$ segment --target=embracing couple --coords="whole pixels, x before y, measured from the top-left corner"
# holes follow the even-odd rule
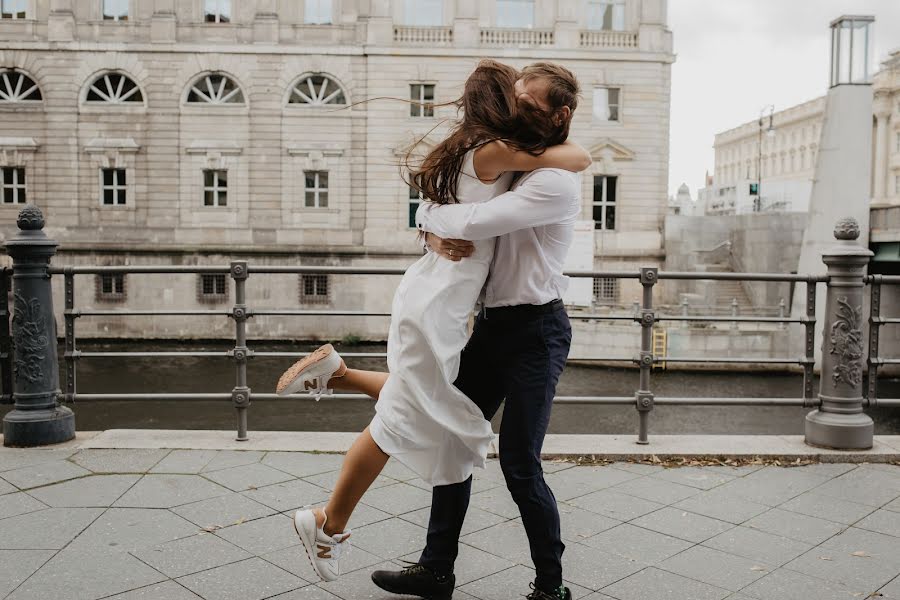
[[[333,389],[361,392],[378,399],[374,418],[348,451],[333,493],[326,506],[296,511],[294,526],[318,575],[327,582],[339,578],[349,542],[348,519],[391,455],[434,487],[426,545],[418,562],[400,571],[375,571],[371,579],[388,592],[437,600],[450,600],[455,585],[454,564],[471,491],[473,467],[483,467],[493,437],[490,420],[505,400],[499,442],[499,461],[509,490],[520,511],[537,574],[529,600],[571,599],[562,579],[560,521],[556,501],[542,474],[541,452],[557,384],[570,348],[571,330],[562,299],[568,280],[561,273],[581,207],[577,173],[591,164],[587,151],[566,139],[580,90],[571,71],[557,65],[537,62],[521,71],[495,61],[482,61],[466,81],[455,128],[411,173],[411,184],[429,200],[421,205],[415,218],[428,250],[404,275],[394,296],[387,351],[389,374],[349,369],[331,345],[321,347],[288,369],[277,384],[279,394],[311,390],[317,394]],[[469,318],[476,304],[481,304],[471,337],[467,334]]]

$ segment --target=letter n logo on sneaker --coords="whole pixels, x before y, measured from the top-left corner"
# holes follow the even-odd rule
[[[307,391],[313,389],[313,390],[317,388],[317,382],[314,380],[308,380],[304,382],[304,389]]]
[[[317,546],[318,550],[317,557],[321,559],[331,559],[330,552],[330,547],[319,544]]]

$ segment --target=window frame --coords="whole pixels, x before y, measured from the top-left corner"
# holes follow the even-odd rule
[[[303,207],[309,209],[329,209],[329,189],[330,178],[328,169],[319,169],[315,170],[309,169],[304,169],[303,173],[304,177],[304,188]],[[314,184],[311,189],[308,185],[308,176],[313,174]],[[313,205],[308,204],[309,193],[313,193]],[[322,177],[323,173],[325,182],[324,186],[321,185]],[[324,196],[324,204],[321,202]]]
[[[92,76],[85,88],[82,104],[93,107],[106,107],[111,106],[144,108],[146,104],[146,97],[140,85],[131,75],[122,71],[114,70],[107,70]],[[123,94],[122,89],[126,80],[133,84],[134,88]],[[120,77],[117,85],[113,86],[110,76]],[[88,98],[93,91],[102,98],[98,100]],[[102,80],[106,85],[106,91],[102,90],[96,85]],[[103,95],[108,99],[102,99]],[[116,90],[112,91],[114,86]]]
[[[28,20],[29,6],[29,0],[0,0],[0,20]],[[21,3],[21,11],[13,12],[6,13],[7,2],[16,2],[17,4]],[[3,16],[8,14],[11,16]]]
[[[187,87],[182,104],[188,107],[205,107],[244,108],[248,107],[247,97],[240,82],[230,74],[222,71],[208,71],[200,74],[192,79]],[[225,94],[226,81],[232,81],[234,88]],[[223,78],[221,82],[214,84],[212,80],[219,77]],[[235,96],[239,96],[239,101],[228,101]],[[206,91],[200,88],[201,83],[206,85]],[[192,93],[199,99],[191,100]]]
[[[424,194],[419,190],[412,186],[407,184],[408,192],[408,227],[412,229],[417,229],[417,224],[415,218],[416,213],[421,203],[426,201]],[[413,208],[415,205],[415,211]]]
[[[623,87],[619,85],[598,85],[594,87],[594,94],[592,106],[592,118],[594,122],[605,123],[622,123]],[[606,110],[608,115],[606,119],[598,116],[597,109],[598,90],[606,90]],[[610,100],[612,90],[616,92],[616,102],[612,103]],[[615,118],[611,117],[615,114]]]
[[[595,231],[617,231],[616,224],[616,210],[618,203],[619,190],[620,186],[619,175],[615,175],[595,174],[592,186],[592,211],[591,215],[595,225],[594,226]],[[608,183],[610,179],[614,180],[613,191],[613,199],[609,200],[609,191]],[[601,196],[599,201],[596,196],[598,179],[602,179],[601,190]],[[610,206],[612,209],[612,227],[607,227],[608,215]],[[596,220],[596,210],[600,208],[600,220]]]
[[[95,301],[100,302],[124,302],[127,298],[127,291],[126,274],[122,273],[102,273],[95,276]],[[110,284],[110,292],[104,290],[107,280]]]
[[[436,90],[436,83],[422,82],[410,82],[410,100],[411,100],[409,117],[418,119],[435,118]],[[426,92],[430,87],[431,97],[430,103],[426,96]],[[419,89],[418,94],[414,93],[417,87]]]
[[[587,17],[586,28],[591,31],[627,31],[626,20],[627,16],[626,9],[626,0],[587,0]],[[608,6],[611,11],[610,19],[611,23],[609,28],[605,27],[605,18],[599,27],[594,26],[595,7],[598,8],[602,6]],[[616,9],[621,6],[621,29],[615,28],[616,22]]]
[[[201,273],[198,277],[198,301],[202,303],[211,303],[211,304],[227,302],[229,297],[229,277],[223,273]],[[210,286],[211,292],[206,292],[207,287],[206,282],[210,282]],[[221,288],[222,292],[218,292],[219,288]]]
[[[128,180],[127,168],[123,167],[101,167],[99,170],[99,188],[100,192],[99,197],[99,202],[102,207],[124,207],[129,205],[128,198],[129,197],[127,180]],[[113,184],[106,184],[105,179],[106,172],[112,172],[113,180]],[[106,203],[106,194],[107,190],[113,193],[113,203]],[[118,177],[120,173],[123,179],[123,183],[118,183]],[[118,202],[119,198],[123,198],[124,202]]]
[[[0,204],[7,206],[15,206],[28,203],[28,179],[25,165],[7,165],[0,168]],[[6,200],[8,190],[11,190],[13,201],[8,203]],[[6,177],[8,171],[12,173],[12,182],[7,184]],[[21,183],[18,181],[20,173],[22,177]]]
[[[127,22],[130,20],[131,12],[131,4],[130,0],[100,0],[100,19],[105,22]],[[125,6],[125,10],[124,19],[121,14],[107,15],[107,2],[123,2]]]
[[[334,25],[334,4],[332,0],[305,0],[304,5],[304,25]],[[310,6],[314,2],[318,10],[316,11],[317,15],[316,19],[322,19],[322,3],[327,1],[328,7],[328,12],[327,21],[317,20],[310,20]]]
[[[289,88],[285,105],[306,108],[317,108],[344,107],[348,106],[349,93],[337,78],[325,72],[308,72],[302,74]],[[309,87],[308,83],[305,90],[300,89],[300,85],[320,76],[324,81],[318,92],[312,92],[313,98],[309,96]],[[325,90],[329,81],[338,89],[327,96],[324,96]],[[334,97],[341,97],[344,102],[335,102],[329,101]],[[293,102],[295,96],[303,101],[303,97],[311,101]]]
[[[229,182],[229,169],[213,168],[202,168],[203,186],[203,201],[202,208],[218,210],[219,209],[228,208]],[[213,175],[213,184],[208,186],[206,177],[208,173]],[[207,204],[207,194],[212,193],[213,203]],[[220,174],[224,173],[224,186],[220,186]],[[224,202],[220,204],[220,194],[224,193]]]
[[[526,30],[535,29],[536,25],[537,9],[535,0],[497,0],[495,4],[495,25],[497,28]],[[502,13],[504,12],[500,6],[504,4],[517,4],[521,5],[528,4],[531,8],[531,13],[530,24],[521,25],[519,24],[505,24],[501,23]]]
[[[302,304],[327,304],[330,302],[331,282],[329,274],[301,274],[299,278],[299,302]],[[312,293],[307,293],[307,285],[308,281],[312,286]]]
[[[203,14],[202,22],[208,25],[228,25],[233,23],[233,16],[232,12],[233,6],[231,0],[204,0],[202,8]],[[214,12],[210,12],[209,7],[211,3],[215,4]],[[222,16],[227,11],[226,17],[223,21]],[[226,11],[223,11],[223,7],[226,7]],[[212,20],[208,17],[213,16]]]
[[[618,278],[602,277],[592,277],[592,302],[597,305],[615,305],[619,303],[620,287]]]
[[[2,93],[7,96],[7,99],[0,98],[0,106],[11,106],[15,105],[20,106],[37,105],[43,102],[43,93],[37,81],[28,73],[17,68],[5,68],[0,70],[0,78],[3,84],[2,88]],[[18,79],[14,88],[8,74],[18,75]],[[23,94],[22,90],[26,80],[33,84]],[[30,98],[36,94],[38,98]],[[7,93],[11,91],[11,95]]]

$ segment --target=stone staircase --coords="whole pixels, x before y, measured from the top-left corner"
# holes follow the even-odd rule
[[[743,283],[739,281],[715,281],[710,283],[712,291],[711,298],[715,307],[729,311],[733,300],[736,299],[738,304],[738,314],[745,314],[750,312],[753,306],[751,301],[744,290]],[[729,273],[734,272],[730,265],[725,263],[714,263],[705,265],[705,270],[708,272]]]

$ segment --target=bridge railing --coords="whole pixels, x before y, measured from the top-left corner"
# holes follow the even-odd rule
[[[300,400],[309,396],[284,396],[250,390],[247,381],[248,364],[253,357],[298,358],[295,352],[253,351],[247,333],[247,320],[259,316],[310,318],[358,316],[388,318],[390,313],[347,310],[322,310],[252,307],[247,301],[247,289],[256,274],[400,276],[404,269],[375,267],[297,266],[254,265],[240,259],[221,266],[51,266],[49,262],[56,244],[42,235],[43,220],[36,208],[28,207],[19,218],[20,236],[6,243],[15,266],[0,270],[0,373],[4,401],[16,405],[3,421],[6,445],[35,445],[32,433],[59,403],[111,400],[230,400],[236,412],[237,440],[248,440],[248,412],[251,400]],[[900,400],[877,398],[877,376],[880,365],[900,364],[900,360],[879,356],[878,335],[880,327],[900,323],[900,319],[880,316],[880,287],[900,284],[900,277],[864,275],[870,252],[857,245],[858,230],[853,223],[840,223],[835,232],[841,246],[824,258],[829,270],[825,276],[772,273],[670,272],[648,267],[635,271],[581,271],[567,273],[574,278],[607,278],[637,280],[642,288],[642,300],[631,314],[596,314],[592,312],[573,312],[569,319],[635,322],[641,327],[641,341],[633,356],[590,356],[594,361],[637,365],[637,386],[633,396],[557,396],[556,402],[564,404],[632,405],[638,413],[637,444],[648,444],[650,417],[654,406],[796,406],[816,409],[807,417],[807,440],[815,444],[839,448],[871,447],[872,422],[862,411],[867,406],[900,406]],[[195,310],[81,309],[75,305],[76,281],[90,274],[224,274],[232,279],[236,299],[228,309]],[[122,358],[207,357],[226,357],[234,362],[235,384],[230,391],[203,393],[94,393],[78,391],[77,362],[87,359]],[[220,316],[234,321],[234,346],[226,352],[81,351],[76,334],[77,319],[112,317]],[[758,316],[661,314],[653,305],[653,287],[666,280],[789,282],[805,286],[805,307],[800,315]],[[653,328],[659,323],[688,321],[764,323],[802,326],[803,353],[765,358],[670,355],[653,353]],[[653,394],[652,371],[656,365],[675,363],[798,365],[803,372],[802,385],[795,397],[663,397]],[[49,293],[51,275],[64,277],[64,382],[59,386],[52,301]],[[817,285],[826,284],[825,338],[819,391],[814,389]],[[865,285],[871,287],[868,355],[864,350],[863,295]],[[10,330],[7,294],[11,279],[15,280],[15,316]],[[385,357],[384,353],[346,352],[346,358]],[[868,358],[868,385],[863,395],[863,358]],[[363,395],[335,394],[334,399],[358,399]],[[45,437],[37,436],[39,443],[48,443]]]

